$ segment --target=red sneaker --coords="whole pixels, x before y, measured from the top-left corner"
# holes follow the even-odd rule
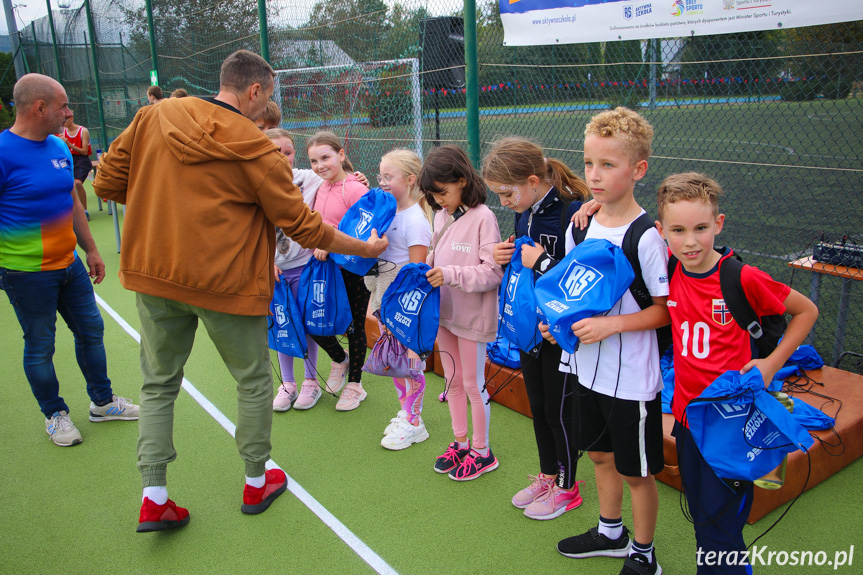
[[[247,514],[256,514],[261,513],[267,509],[274,500],[286,490],[287,486],[287,478],[284,472],[279,469],[273,469],[265,471],[265,483],[264,487],[258,488],[252,487],[246,484],[244,490],[241,511]]]
[[[158,505],[148,498],[144,498],[141,508],[137,530],[138,533],[158,531],[185,526],[189,521],[189,513],[187,509],[177,506],[172,500],[168,499],[164,505]]]

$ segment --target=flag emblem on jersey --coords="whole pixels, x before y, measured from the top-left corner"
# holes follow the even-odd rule
[[[720,325],[727,325],[733,321],[732,315],[730,310],[723,299],[712,299],[712,317],[713,321]]]

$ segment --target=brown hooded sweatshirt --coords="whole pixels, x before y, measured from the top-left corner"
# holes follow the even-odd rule
[[[198,98],[176,98],[142,108],[101,159],[94,185],[97,196],[127,205],[123,229],[119,278],[126,289],[221,312],[242,315],[267,315],[274,284],[275,224],[301,246],[326,248],[333,241],[334,227],[324,224],[319,214],[308,209],[298,188],[292,183],[292,170],[286,159],[254,123],[231,108]]]

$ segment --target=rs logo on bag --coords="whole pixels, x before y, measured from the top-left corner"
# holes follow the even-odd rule
[[[373,217],[373,213],[369,211],[364,209],[360,209],[360,220],[356,227],[356,233],[358,237],[367,232],[368,231]]]
[[[582,264],[576,260],[571,263],[559,284],[567,301],[579,301],[604,277],[601,273],[593,267]]]
[[[319,306],[323,306],[325,302],[326,286],[326,281],[313,281],[313,295],[312,300],[315,305]]]
[[[274,305],[274,314],[276,319],[279,326],[283,326],[286,322],[286,318],[284,312],[284,307],[281,305]]]
[[[409,292],[405,293],[399,297],[399,303],[405,313],[415,315],[419,312],[423,301],[426,297],[427,293],[419,289],[416,289]]]
[[[520,276],[520,275],[516,274],[511,275],[511,276],[506,289],[506,292],[511,302],[514,298]]]
[[[713,404],[713,405],[723,419],[730,419],[740,417],[744,417],[748,415],[748,411],[745,406],[741,405],[723,404]]]

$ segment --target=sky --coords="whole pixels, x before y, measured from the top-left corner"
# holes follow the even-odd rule
[[[44,0],[10,0],[16,15],[16,21],[19,32],[32,21],[38,19],[47,15],[47,2]],[[0,9],[0,34],[4,35],[8,34],[8,25],[5,15],[5,10]],[[71,0],[72,7],[79,7],[83,2],[83,0]],[[58,0],[52,0],[52,7],[55,11],[59,9]]]

